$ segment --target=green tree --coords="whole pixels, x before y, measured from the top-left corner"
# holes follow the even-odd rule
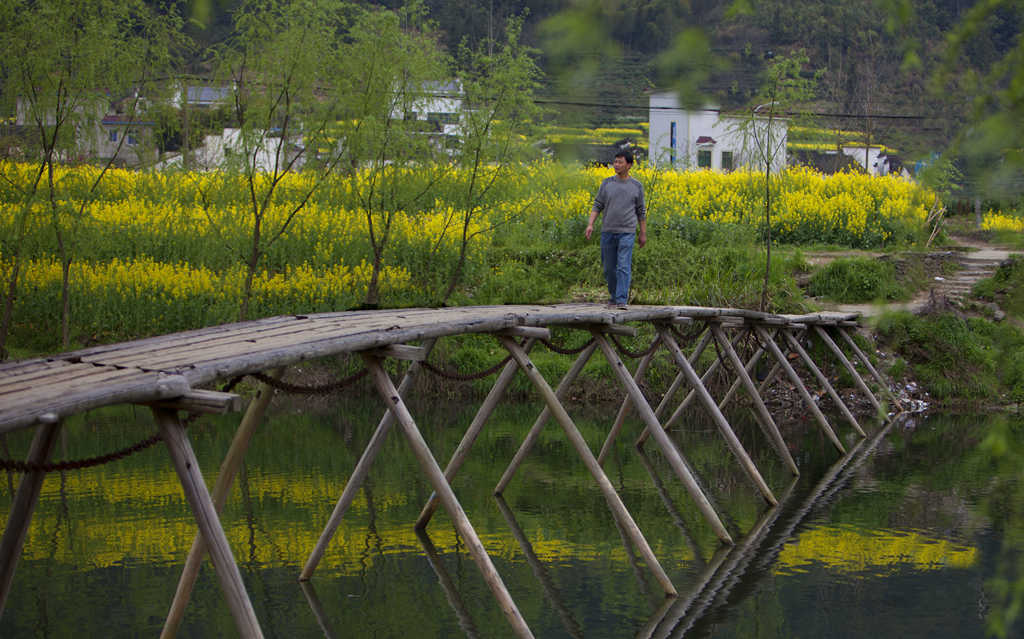
[[[364,303],[371,308],[380,304],[381,275],[387,263],[393,225],[400,212],[414,213],[430,201],[431,188],[448,168],[436,160],[446,152],[419,117],[434,101],[448,94],[449,60],[439,46],[421,5],[412,2],[400,11],[362,9],[355,18],[345,50],[346,67],[361,69],[359,73],[347,74],[338,78],[340,90],[344,92],[339,138],[354,171],[349,174],[353,192],[364,215],[370,243],[372,269]]]
[[[239,257],[246,267],[239,318],[248,319],[255,275],[264,263],[267,250],[289,231],[291,224],[347,154],[344,146],[336,142],[333,127],[343,109],[344,101],[349,100],[344,82],[336,82],[340,71],[352,68],[352,60],[346,58],[342,36],[347,22],[346,5],[340,2],[255,0],[245,3],[235,15],[235,27],[230,37],[210,52],[216,84],[232,88],[231,110],[238,137],[225,136],[223,161],[218,157],[212,169],[221,179],[204,181],[200,191],[205,212],[215,229],[235,223],[232,209],[224,203],[237,200],[241,190],[249,233],[245,245],[228,245],[227,249]],[[282,185],[287,176],[298,173],[304,166],[311,167],[310,179],[301,183],[299,195],[282,196]],[[326,149],[321,158],[314,157],[319,149]]]
[[[7,111],[17,111],[19,119],[30,132],[23,141],[31,147],[27,154],[36,164],[35,179],[17,195],[19,211],[14,235],[0,241],[0,252],[10,265],[5,284],[0,337],[0,359],[6,356],[5,345],[12,323],[24,253],[25,234],[32,216],[46,214],[53,231],[54,251],[62,266],[62,343],[69,345],[71,318],[70,268],[76,252],[74,228],[87,215],[92,196],[109,168],[123,155],[126,136],[121,134],[118,145],[95,178],[84,183],[73,172],[61,181],[56,172],[57,164],[93,159],[90,152],[104,132],[99,123],[118,99],[123,106],[128,130],[143,111],[144,97],[155,92],[154,79],[166,73],[171,61],[172,43],[180,40],[180,22],[172,9],[157,12],[141,1],[16,0],[0,9],[0,45],[6,53],[0,61],[0,84]]]
[[[462,90],[459,142],[452,163],[464,173],[463,188],[456,198],[457,210],[453,211],[452,223],[459,234],[459,252],[440,302],[447,302],[461,281],[470,244],[475,237],[494,230],[489,224],[475,231],[471,230],[474,221],[481,218],[488,203],[496,202],[495,188],[519,163],[536,160],[527,134],[541,112],[533,100],[540,73],[534,61],[534,52],[520,43],[521,20],[513,19],[507,23],[505,40],[495,48],[492,42],[474,49],[463,47],[458,73]],[[435,246],[444,238],[438,237]]]

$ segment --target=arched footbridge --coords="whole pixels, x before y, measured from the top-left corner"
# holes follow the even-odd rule
[[[55,356],[0,364],[0,434],[34,427],[34,434],[0,544],[0,612],[14,581],[15,570],[56,438],[65,418],[99,407],[130,403],[149,407],[199,527],[162,635],[174,636],[204,555],[208,552],[242,637],[262,637],[260,626],[218,516],[253,435],[271,399],[276,381],[288,366],[323,357],[349,353],[360,356],[382,403],[383,415],[298,578],[309,580],[392,428],[397,425],[411,445],[421,469],[435,490],[415,525],[425,528],[438,505],[445,509],[518,637],[533,636],[450,485],[513,378],[523,372],[542,399],[543,407],[494,491],[500,495],[548,421],[556,422],[589,471],[617,521],[669,598],[677,597],[676,590],[601,465],[632,409],[645,426],[635,443],[653,439],[700,512],[724,544],[734,542],[668,431],[694,402],[705,409],[754,488],[769,505],[778,502],[721,409],[742,390],[767,441],[795,476],[800,472],[763,397],[766,390],[780,378],[795,388],[821,432],[841,454],[847,452],[836,430],[849,427],[862,439],[866,433],[805,346],[818,339],[833,366],[845,369],[880,416],[885,414],[882,401],[899,402],[849,333],[858,327],[857,313],[770,314],[740,309],[675,306],[635,306],[614,310],[594,303],[358,311],[273,317],[80,350]],[[403,399],[438,340],[467,334],[491,334],[509,354],[450,461],[443,469],[432,453]],[[562,403],[566,393],[587,362],[600,352],[622,389],[622,403],[600,452],[591,451]],[[245,374],[260,379],[260,392],[249,402],[211,493],[206,487],[185,429],[185,415],[242,410],[241,396],[208,388]],[[554,387],[532,363],[529,352],[538,343],[577,357],[562,379]],[[656,404],[641,388],[643,377],[657,353],[667,353],[679,374]],[[550,342],[552,328],[579,330],[587,339],[580,349],[561,349]],[[833,403],[844,425],[831,424],[804,380],[809,378]],[[621,344],[620,336],[633,336],[646,324],[653,339],[644,351],[634,354]],[[725,370],[733,384],[721,398],[715,400],[705,383],[716,370]],[[401,380],[394,382],[382,364],[388,357],[410,361]],[[736,343],[755,344],[741,358]],[[631,373],[623,357],[639,359]],[[716,356],[700,358],[709,347]]]

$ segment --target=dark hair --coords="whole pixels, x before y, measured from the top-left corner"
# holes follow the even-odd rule
[[[621,157],[631,166],[634,162],[634,157],[631,151],[627,150],[619,150],[614,156],[615,159]]]

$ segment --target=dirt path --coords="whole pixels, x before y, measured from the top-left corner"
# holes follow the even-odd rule
[[[934,300],[946,300],[955,304],[961,303],[967,299],[975,283],[981,280],[992,276],[1002,262],[1009,258],[1013,251],[963,236],[950,235],[956,245],[947,249],[956,254],[960,267],[952,276],[946,277],[936,276],[931,286],[921,291],[910,301],[884,304],[825,304],[825,309],[846,312],[859,312],[865,317],[875,317],[885,311],[902,310],[913,312],[919,311]],[[826,263],[837,257],[850,256],[839,253],[821,253],[808,258],[813,263]],[[857,253],[862,257],[880,257],[880,253]]]

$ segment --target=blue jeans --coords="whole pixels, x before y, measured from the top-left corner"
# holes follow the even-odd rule
[[[604,272],[612,304],[627,304],[631,277],[631,264],[635,233],[623,233],[601,232],[601,255]]]

